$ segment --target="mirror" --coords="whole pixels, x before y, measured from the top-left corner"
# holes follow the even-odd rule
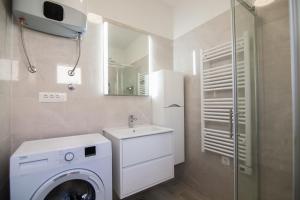
[[[149,48],[148,35],[126,27],[106,22],[104,24],[104,61],[105,59],[104,68],[105,68],[104,73],[105,94],[113,96],[149,96]]]

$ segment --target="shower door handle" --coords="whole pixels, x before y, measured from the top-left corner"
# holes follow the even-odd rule
[[[230,138],[233,138],[233,119],[232,121],[233,115],[233,109],[231,109],[233,108],[229,109],[229,117],[230,131]]]

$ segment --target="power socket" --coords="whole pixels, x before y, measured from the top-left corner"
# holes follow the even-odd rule
[[[61,93],[45,92],[40,92],[39,95],[39,102],[44,103],[53,103],[66,102],[67,100],[67,94],[65,93]]]
[[[226,166],[230,166],[230,158],[228,157],[222,156],[221,159],[221,163]]]

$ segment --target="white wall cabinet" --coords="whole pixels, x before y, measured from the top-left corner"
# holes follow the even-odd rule
[[[153,123],[157,125],[166,127],[170,128],[174,130],[175,152],[175,165],[183,163],[185,160],[185,141],[184,118],[184,76],[182,73],[165,70],[162,70],[151,73],[151,83],[153,83],[151,89],[152,99],[152,103]]]

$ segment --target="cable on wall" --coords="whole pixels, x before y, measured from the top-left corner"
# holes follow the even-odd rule
[[[24,32],[23,27],[24,29],[25,22],[24,18],[20,18],[19,21],[20,28],[21,38],[22,45],[24,53],[28,63],[27,70],[31,73],[36,73],[37,71],[36,67],[32,65],[30,60],[28,54],[25,43],[24,38]]]
[[[35,73],[37,72],[37,68],[31,63],[26,46],[24,36],[24,32],[25,20],[24,18],[20,18],[19,21],[20,30],[21,36],[21,40],[22,46],[26,59],[28,63],[27,70],[31,73]],[[81,39],[82,41],[81,33],[78,33],[78,36],[76,41],[78,42],[78,49],[79,47],[78,53],[79,51],[78,56],[76,60],[76,62],[72,70],[69,70],[68,73],[69,76],[73,76],[75,75],[75,71],[78,65],[79,61],[81,57]]]
[[[81,37],[81,33],[78,33],[78,35],[77,39],[79,51],[78,52],[78,56],[75,64],[72,70],[69,70],[68,73],[69,76],[73,76],[75,75],[75,71],[78,65],[81,55],[81,42],[82,38]]]

